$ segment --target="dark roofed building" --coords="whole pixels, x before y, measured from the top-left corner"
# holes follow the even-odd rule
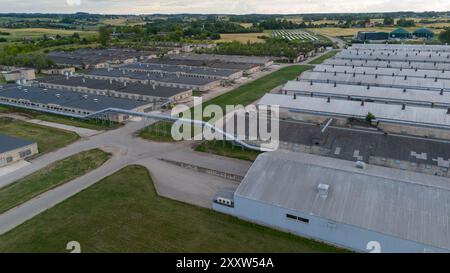
[[[87,93],[106,96],[110,96],[143,101],[167,100],[179,101],[189,99],[192,95],[192,89],[172,87],[162,86],[158,86],[155,84],[129,83],[112,80],[103,80],[87,78],[80,76],[74,77],[57,77],[42,79],[40,82],[40,86],[46,88],[51,88],[77,92]]]
[[[361,41],[381,41],[388,40],[389,38],[389,33],[385,32],[373,32],[359,31],[357,35],[357,39]]]
[[[92,94],[88,94],[58,89],[46,88],[35,86],[24,86],[13,84],[0,86],[0,103],[31,109],[51,111],[51,112],[68,114],[77,117],[81,117],[110,108],[118,108],[133,111],[144,112],[155,108],[157,101],[153,102],[148,102],[115,97]],[[117,115],[108,118],[121,122],[127,118],[122,115]]]
[[[391,38],[403,39],[407,39],[412,37],[412,34],[403,28],[397,28],[397,29],[391,32],[390,35]]]
[[[413,33],[414,36],[420,38],[424,38],[429,39],[434,37],[434,34],[430,29],[426,28],[420,28],[416,30]]]
[[[0,134],[0,168],[24,159],[38,153],[38,150],[36,142],[31,141],[6,135]]]

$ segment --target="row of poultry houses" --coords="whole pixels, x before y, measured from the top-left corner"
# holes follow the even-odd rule
[[[446,55],[450,50],[447,46],[356,45],[308,72],[304,72],[296,81],[290,81],[278,92],[266,94],[259,102],[259,106],[280,105],[280,124],[285,124],[279,135],[291,135],[296,132],[292,139],[302,139],[312,130],[311,142],[259,155],[237,189],[221,189],[214,199],[212,205],[215,210],[298,235],[359,252],[396,252],[409,253],[450,252],[449,213],[450,187],[449,178],[450,160],[447,153],[450,137],[450,77]],[[423,59],[417,51],[428,52]],[[430,53],[441,58],[428,58]],[[362,50],[373,54],[361,54]],[[401,154],[399,147],[406,152]]]
[[[359,66],[355,63],[345,64],[342,60],[373,60],[370,56],[357,53],[365,50],[359,45],[357,50],[350,48],[345,50],[323,64],[317,66],[311,71],[304,72],[296,81],[288,82],[280,94],[268,94],[261,100],[259,104],[277,104],[281,106],[283,116],[288,118],[322,123],[330,118],[341,125],[348,125],[351,119],[366,120],[369,113],[375,117],[368,126],[377,128],[388,133],[396,133],[435,138],[450,139],[450,102],[448,97],[450,90],[450,74],[445,66],[438,69],[424,68],[401,68],[408,66],[393,67],[388,64],[389,60],[375,59],[377,66]],[[395,63],[423,62],[425,64],[433,64],[435,60],[425,61],[419,56],[409,51],[402,49],[403,58]],[[379,50],[370,48],[370,52],[375,51],[374,55],[381,56],[386,56],[385,52],[391,50],[384,48]],[[440,63],[450,65],[445,56]],[[448,53],[431,51],[436,56]],[[404,57],[409,54],[411,58],[406,61]]]

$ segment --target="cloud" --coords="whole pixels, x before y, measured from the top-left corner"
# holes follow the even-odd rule
[[[303,13],[362,12],[403,11],[428,11],[432,10],[441,11],[450,10],[450,0],[331,0],[240,0],[124,0],[52,0],[32,1],[0,0],[0,12],[74,12],[79,11],[97,13],[132,14],[171,13],[231,13],[235,14],[258,13],[278,13],[282,14]]]
[[[81,4],[81,0],[66,0],[67,4],[70,6],[80,6]]]

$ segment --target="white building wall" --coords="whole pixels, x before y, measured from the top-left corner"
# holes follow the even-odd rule
[[[273,205],[261,203],[257,201],[235,196],[234,201],[234,208],[227,207],[219,204],[213,203],[213,209],[224,213],[233,215],[243,219],[292,233],[304,237],[313,239],[359,252],[369,252],[367,249],[367,244],[372,241],[380,242],[382,253],[398,253],[449,252],[447,250],[434,247],[388,235],[383,234],[346,224],[333,222],[325,219],[291,210]],[[304,218],[309,219],[309,223],[304,223],[300,221],[287,218],[285,214],[290,214]]]

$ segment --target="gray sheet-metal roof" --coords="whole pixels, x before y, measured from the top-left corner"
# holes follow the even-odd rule
[[[426,78],[450,79],[450,71],[444,69],[442,70],[408,69],[389,68],[383,67],[372,67],[352,66],[328,65],[322,64],[324,65],[316,65],[313,70],[319,72],[337,72],[341,73],[345,72],[348,73],[352,73],[374,75],[398,76],[402,76]]]
[[[358,60],[342,59],[332,58],[327,60],[322,64],[331,65],[337,65],[352,66],[371,67],[375,67],[382,68],[380,67],[395,68],[403,68],[427,70],[436,70],[441,71],[442,69],[446,70],[450,70],[450,63],[429,63],[419,62],[399,61],[381,60],[383,61],[371,60]]]
[[[48,57],[56,63],[67,64],[75,64],[79,65],[83,64],[88,64],[105,63],[111,61],[121,61],[135,58],[137,59],[155,54],[155,52],[149,51],[139,51],[128,49],[118,49],[110,48],[108,49],[78,49],[74,51],[56,51],[48,53]]]
[[[446,91],[450,90],[450,80],[446,79],[438,79],[424,78],[397,76],[373,75],[351,74],[328,72],[323,72],[307,71],[301,74],[300,80],[304,80],[322,82],[332,82],[363,85],[369,85],[391,87],[398,87],[428,90],[442,90]]]
[[[6,135],[0,134],[0,153],[3,153],[15,150],[24,147],[28,146],[34,143],[36,143],[35,142],[15,137],[13,137]]]
[[[127,110],[132,110],[144,105],[148,104],[148,102],[105,96],[80,93],[62,90],[42,88],[35,86],[21,86],[13,84],[0,86],[0,97],[8,98],[42,104],[48,104],[59,105],[63,107],[74,108],[90,111],[94,111],[94,112],[109,108],[119,108]]]
[[[189,54],[175,55],[168,56],[173,59],[188,60],[197,60],[214,61],[216,60],[224,62],[247,63],[253,64],[264,65],[272,60],[270,57],[251,56],[231,55],[208,54],[199,54],[187,53]]]
[[[86,78],[79,76],[66,78],[64,77],[52,77],[40,80],[44,83],[66,86],[77,87],[83,87],[91,89],[102,90],[108,91],[109,90],[125,93],[131,94],[151,96],[164,98],[168,98],[187,91],[191,89],[182,88],[170,87],[137,83],[125,83],[116,81],[91,79]]]
[[[447,107],[450,106],[450,92],[442,92],[442,96],[440,91],[428,91],[413,89],[381,87],[372,86],[367,90],[367,86],[357,85],[338,84],[334,85],[334,83],[313,83],[313,85],[306,81],[289,81],[282,89],[290,93],[296,93],[308,95],[312,92],[314,96],[320,95],[324,96],[341,97],[346,100],[350,96],[354,99],[358,98],[363,99],[371,99],[390,102],[420,104],[429,106],[435,102],[435,106],[439,105]]]
[[[228,62],[217,60],[210,61],[206,60],[195,60],[179,59],[161,58],[153,59],[146,61],[147,63],[162,64],[172,65],[195,66],[204,66],[214,68],[225,69],[244,70],[248,70],[253,68],[258,65],[254,64]]]
[[[439,57],[443,59],[450,59],[450,52],[446,52],[424,51],[416,51],[394,50],[389,50],[367,49],[358,49],[354,50],[348,49],[342,52],[345,55],[368,56],[399,56],[405,58],[412,56],[413,57],[419,57],[434,58]]]
[[[402,110],[402,105],[366,102],[362,107],[361,102],[348,100],[332,99],[328,104],[327,98],[307,97],[299,96],[295,99],[290,95],[267,94],[260,100],[259,105],[278,105],[282,108],[285,108],[294,111],[319,115],[342,117],[346,117],[365,118],[369,112],[375,115],[377,119],[383,122],[406,124],[410,124],[415,126],[434,127],[445,129],[450,129],[450,114],[447,114],[447,109],[431,108],[412,106],[407,106],[405,110]]]
[[[201,77],[192,77],[181,75],[170,74],[164,73],[151,73],[140,71],[129,71],[117,69],[95,69],[83,73],[87,75],[98,76],[110,77],[117,78],[125,78],[151,82],[151,81],[182,84],[191,85],[201,86],[209,84],[218,80],[213,79]]]
[[[200,75],[222,77],[228,77],[236,73],[240,72],[239,70],[227,69],[222,69],[206,67],[190,66],[168,65],[163,64],[141,63],[131,63],[133,64],[128,64],[118,67],[121,69],[136,69],[146,71],[150,71],[170,73],[175,73],[196,75]]]
[[[354,44],[349,48],[352,49],[367,49],[388,50],[393,50],[414,51],[425,51],[446,52],[450,52],[450,46],[446,45],[418,45],[396,44]]]
[[[236,191],[235,196],[249,199],[302,212],[333,221],[350,225],[449,250],[450,246],[449,211],[450,207],[450,179],[382,167],[367,165],[365,169],[358,169],[353,162],[307,154],[284,151],[277,151],[260,155],[257,159]],[[318,195],[317,188],[319,184],[329,184],[329,192],[325,200]]]
[[[403,61],[425,62],[432,63],[450,63],[450,58],[438,56],[433,54],[426,56],[421,56],[413,54],[406,53],[400,54],[393,54],[391,53],[387,54],[383,54],[380,52],[376,52],[368,54],[362,54],[346,50],[344,50],[335,55],[336,58],[345,59],[373,60],[380,60]]]

